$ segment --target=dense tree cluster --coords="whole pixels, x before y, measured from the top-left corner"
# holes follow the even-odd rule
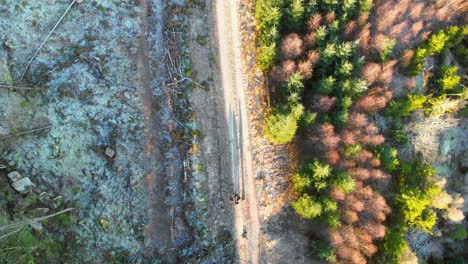
[[[384,237],[386,229],[383,223],[390,210],[383,197],[370,186],[386,187],[391,177],[380,169],[381,162],[372,151],[384,142],[383,136],[379,134],[376,126],[368,119],[367,114],[374,113],[383,108],[392,97],[392,93],[383,86],[369,86],[370,82],[361,76],[364,58],[360,56],[358,40],[341,40],[340,35],[341,28],[351,18],[363,15],[372,7],[370,1],[350,1],[343,5],[333,1],[322,1],[317,5],[303,5],[302,9],[297,7],[297,1],[292,1],[282,19],[286,21],[297,21],[291,17],[291,10],[299,10],[296,17],[303,17],[306,25],[305,29],[299,29],[294,22],[293,31],[284,31],[284,37],[278,41],[278,51],[270,75],[273,84],[278,96],[276,109],[267,121],[266,133],[275,143],[284,143],[293,139],[300,120],[298,108],[318,118],[319,124],[305,126],[307,131],[315,131],[318,137],[310,137],[310,142],[323,153],[311,161],[304,163],[293,178],[294,187],[301,195],[291,206],[304,218],[317,220],[329,226],[331,252],[321,248],[325,258],[352,263],[363,263],[378,251],[374,241]],[[386,61],[394,44],[389,42],[382,60]],[[303,100],[311,94],[312,101]]]
[[[385,189],[391,177],[380,169],[381,162],[373,152],[375,148],[383,143],[383,137],[378,133],[375,125],[369,121],[365,114],[357,112],[352,112],[347,123],[339,133],[332,124],[328,123],[323,124],[318,127],[318,138],[310,138],[323,152],[323,160],[333,166],[334,172],[330,178],[326,195],[337,203],[339,224],[333,225],[327,222],[331,227],[330,231],[331,243],[339,260],[355,263],[365,263],[365,259],[372,256],[377,250],[376,245],[372,242],[385,236],[385,228],[383,224],[390,210],[382,196],[373,190],[372,186],[378,186]],[[311,183],[316,184],[316,180]]]
[[[428,1],[415,1],[407,0],[385,1],[375,1],[373,11],[368,21],[363,21],[358,18],[348,24],[353,25],[365,24],[362,28],[353,27],[346,36],[352,36],[357,33],[360,33],[361,45],[361,49],[369,59],[378,60],[384,50],[390,46],[392,40],[397,41],[399,45],[398,49],[394,51],[394,56],[399,59],[405,50],[405,48],[410,49],[416,46],[422,41],[428,38],[431,30],[439,29],[443,24],[450,23],[457,18],[453,15],[454,11],[463,7],[464,0],[444,1],[438,1],[434,2]]]
[[[461,61],[468,61],[468,50],[463,43],[464,39],[468,36],[468,26],[453,26],[443,30],[440,30],[429,36],[424,45],[422,45],[415,49],[414,56],[413,56],[408,70],[408,74],[412,75],[416,75],[422,71],[424,67],[424,62],[427,57],[446,53],[449,50],[453,50],[454,53],[457,54]],[[453,88],[456,84],[451,87],[449,87]]]
[[[439,186],[434,181],[435,170],[429,165],[417,159],[407,162],[401,162],[394,158],[388,160],[392,165],[392,170],[397,177],[395,187],[394,211],[391,216],[390,229],[388,233],[380,243],[380,251],[377,259],[381,262],[391,263],[396,262],[401,258],[404,251],[408,246],[403,237],[410,227],[421,231],[432,234],[432,229],[438,218],[435,209],[447,209],[447,202],[443,203],[442,198],[444,194]]]
[[[407,95],[407,97],[394,100],[390,103],[390,107],[386,111],[387,115],[398,119],[409,115],[412,111],[420,109],[428,116],[438,116],[458,110],[460,105],[459,102],[466,99],[466,88],[460,85],[461,77],[458,72],[458,66],[436,66],[433,72],[433,76],[426,90],[426,96],[419,92]],[[424,44],[416,48],[412,54],[412,59],[408,63],[408,74],[415,75],[422,71],[425,59],[429,56],[436,56],[441,54],[445,54],[448,50],[457,50],[466,53],[466,49],[462,43],[468,34],[468,26],[453,26],[440,30],[431,35]],[[365,73],[369,72],[369,76],[372,72],[378,72],[377,66],[373,64],[369,64],[364,69]],[[461,62],[467,61],[466,55],[458,54]]]
[[[267,134],[272,141],[279,143],[291,141],[294,137],[300,117],[288,128],[290,137],[276,138],[270,130],[277,126],[274,122],[282,122],[278,115],[279,111],[284,116],[292,117],[292,111],[295,105],[304,103],[295,99],[311,93],[324,96],[337,95],[332,105],[328,103],[329,113],[336,112],[336,114],[323,116],[339,126],[344,125],[348,119],[352,101],[362,95],[367,91],[369,83],[365,79],[360,77],[360,70],[364,61],[358,51],[359,41],[341,41],[339,37],[341,25],[345,23],[349,18],[368,12],[372,5],[370,1],[348,1],[343,6],[331,1],[324,1],[318,4],[306,1],[273,1],[269,2],[259,1],[257,7],[258,28],[260,32],[259,47],[259,66],[266,70],[272,69],[270,73],[272,84],[281,96],[277,103],[277,108],[267,121]],[[265,46],[264,38],[270,39],[279,52],[270,57],[268,67],[263,61]],[[323,111],[327,105],[323,96],[323,105],[306,105],[306,109],[313,111]],[[282,21],[296,21],[287,29],[281,29],[278,23]],[[306,28],[291,32],[291,28],[296,30],[298,18],[306,24]],[[271,15],[276,14],[279,9],[279,16],[272,20],[266,13]],[[280,40],[278,32],[285,33]],[[273,31],[275,38],[271,37]],[[269,32],[264,34],[265,29]]]
[[[312,1],[296,0],[258,0],[257,5],[257,21],[260,34],[259,45],[259,66],[268,72],[275,109],[266,121],[266,134],[274,143],[286,143],[292,141],[297,133],[304,134],[312,151],[312,158],[306,155],[298,171],[293,177],[293,184],[300,197],[290,204],[300,216],[328,225],[328,246],[319,241],[312,241],[312,249],[315,254],[330,262],[355,263],[364,263],[373,258],[389,263],[397,262],[408,248],[403,236],[410,227],[430,233],[437,219],[434,202],[434,197],[441,195],[441,189],[431,180],[434,172],[430,166],[417,160],[410,162],[399,162],[396,149],[385,143],[385,139],[369,116],[381,112],[397,121],[389,124],[388,134],[395,144],[405,141],[401,120],[417,109],[422,109],[428,115],[440,115],[456,109],[454,101],[444,95],[445,91],[457,92],[459,80],[456,67],[441,67],[435,75],[433,96],[425,96],[419,93],[409,94],[404,98],[392,100],[393,93],[388,88],[394,76],[397,63],[412,69],[428,55],[448,49],[458,50],[462,55],[465,51],[459,47],[467,27],[452,27],[431,35],[426,29],[435,21],[446,20],[449,13],[445,7],[437,8],[426,3],[418,3],[409,9],[409,0],[387,1],[376,1],[375,6],[368,0],[333,1],[327,0]],[[391,210],[382,194],[391,189],[395,196],[391,203],[393,209],[391,226],[387,221]],[[426,39],[426,43],[422,48],[402,50],[403,45],[409,46]],[[273,42],[274,52],[266,54],[267,44]],[[459,1],[454,1],[454,6],[459,6]],[[398,182],[391,185],[392,178]],[[264,38],[273,41],[265,43]]]

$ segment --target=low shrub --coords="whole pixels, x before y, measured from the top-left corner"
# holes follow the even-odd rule
[[[300,122],[303,127],[308,127],[313,126],[311,125],[315,123],[317,117],[317,113],[308,111],[302,115],[301,122]]]
[[[408,245],[404,238],[406,232],[406,228],[401,227],[390,229],[379,245],[379,254],[378,263],[398,263],[398,259],[402,254],[404,250],[408,248]]]
[[[438,87],[441,91],[447,91],[452,90],[460,83],[461,79],[461,78],[458,74],[457,76],[458,67],[454,66],[441,66],[439,70],[436,75],[437,77],[436,83]]]
[[[281,1],[258,0],[256,3],[256,12],[257,30],[259,33],[259,39],[257,52],[259,57],[257,58],[259,67],[264,70],[270,70],[273,66],[275,61],[276,55],[277,42],[279,37],[279,25],[282,15],[281,9],[279,7]]]
[[[427,233],[432,233],[431,229],[434,225],[437,219],[434,211],[428,208],[431,204],[432,197],[426,193],[418,189],[410,188],[402,192],[396,199],[397,204],[401,211],[404,220],[408,225],[419,229]]]
[[[409,115],[413,111],[419,109],[423,109],[425,104],[427,101],[427,97],[421,94],[408,94],[407,99],[397,99],[390,102],[385,112],[386,116],[391,116],[397,118],[405,117]]]
[[[333,248],[326,243],[320,240],[311,240],[310,245],[311,250],[313,255],[314,255],[322,259],[331,263],[334,263],[336,260],[336,256],[334,253]]]
[[[291,0],[291,1],[287,9],[286,9],[288,24],[291,28],[295,29],[299,29],[302,24],[304,19],[305,11],[304,0]]]
[[[454,240],[458,240],[461,241],[465,240],[468,236],[468,231],[465,227],[464,224],[459,224],[454,226],[456,227],[449,233],[449,237]]]
[[[316,200],[311,196],[307,194],[303,194],[298,200],[292,202],[291,205],[295,210],[298,214],[304,218],[312,220],[313,219],[314,219],[322,214],[322,207],[321,203]]]
[[[335,77],[330,75],[330,76],[327,77],[320,80],[319,83],[317,92],[322,95],[329,95],[333,93],[336,82],[336,81]]]
[[[454,112],[459,109],[459,100],[449,99],[445,94],[440,96],[429,99],[427,105],[424,110],[426,114],[426,115],[430,116],[435,117],[441,116],[447,113],[451,113]]]
[[[396,44],[396,42],[394,39],[386,38],[385,38],[382,44],[382,47],[380,51],[379,58],[381,62],[384,62],[388,60],[391,54],[393,49]]]
[[[440,30],[429,37],[425,45],[427,48],[427,54],[429,55],[433,55],[441,53],[445,49],[447,45],[446,44],[450,39],[449,37],[444,30]]]
[[[388,145],[386,145],[376,149],[376,153],[375,154],[377,158],[381,161],[382,165],[382,166],[386,171],[391,172],[396,171],[400,163],[398,159],[398,153],[396,149]]]
[[[454,50],[454,52],[460,55],[459,58],[466,58],[468,53],[464,44],[462,43],[468,34],[468,25],[466,25],[461,27],[457,26],[452,26],[434,33],[428,38],[424,45],[421,46],[416,49],[407,72],[409,76],[414,76],[418,74],[423,70],[424,66],[424,61],[427,56],[431,56],[438,55],[445,52],[450,49]]]
[[[275,60],[276,56],[276,43],[272,43],[268,45],[262,44],[261,43],[257,51],[257,62],[259,67],[264,70],[268,70],[272,68],[274,65]]]
[[[349,193],[354,190],[356,186],[356,182],[355,181],[348,173],[342,172],[336,175],[332,181],[332,185],[333,187],[341,189],[345,194]]]
[[[302,77],[299,72],[295,72],[292,76],[289,77],[287,84],[287,89],[289,94],[298,93],[298,94],[302,93],[304,89],[304,85],[302,81]]]

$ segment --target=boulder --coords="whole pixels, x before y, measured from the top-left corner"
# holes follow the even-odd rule
[[[35,223],[31,223],[30,225],[35,231],[40,232],[43,230],[43,226],[41,222],[33,222]]]
[[[50,202],[50,196],[47,192],[43,192],[39,194],[38,198],[42,203],[46,204]]]
[[[27,190],[27,188],[36,186],[34,185],[28,177],[25,177],[17,181],[12,184],[12,187],[19,192],[23,192]]]
[[[24,177],[17,171],[13,171],[9,173],[8,174],[8,178],[14,183],[22,179]]]
[[[115,154],[115,151],[112,149],[108,147],[107,146],[104,153],[107,157],[112,158],[113,158]]]
[[[60,195],[56,197],[51,201],[53,202],[52,207],[55,209],[61,206],[62,205],[63,205],[64,200],[63,196]]]
[[[26,159],[30,160],[30,159],[34,158],[35,154],[33,151],[28,151],[26,155]]]
[[[16,47],[12,39],[8,38],[7,38],[3,44],[8,48],[11,49],[15,49]]]

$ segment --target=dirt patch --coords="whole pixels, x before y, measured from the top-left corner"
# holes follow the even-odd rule
[[[218,242],[220,247],[211,252],[211,257],[218,263],[229,263],[234,262],[234,250],[232,238],[233,231],[232,224],[232,206],[229,202],[229,194],[233,188],[230,176],[229,149],[227,142],[227,122],[224,116],[224,97],[220,79],[221,73],[219,67],[216,38],[214,33],[215,27],[213,4],[209,1],[200,1],[190,9],[189,22],[189,29],[190,52],[193,70],[192,78],[201,85],[195,85],[191,97],[191,102],[195,115],[195,128],[202,133],[194,143],[193,147],[195,159],[200,171],[194,175],[201,186],[200,191],[205,201],[200,207],[205,209],[206,214],[201,217],[207,228],[206,240]]]
[[[261,71],[256,67],[255,32],[255,1],[243,0],[240,6],[240,11],[242,15],[241,26],[241,35],[243,66],[245,70],[247,105],[250,123],[249,130],[251,135],[253,164],[256,188],[258,191],[256,196],[259,203],[259,214],[261,226],[261,232],[260,241],[262,258],[259,263],[314,263],[319,262],[311,257],[308,250],[308,238],[311,228],[310,224],[301,219],[290,207],[289,203],[294,197],[290,190],[290,178],[297,165],[297,157],[292,153],[297,153],[292,145],[275,145],[268,141],[264,134],[264,122],[270,108],[268,90],[265,85],[266,81]]]

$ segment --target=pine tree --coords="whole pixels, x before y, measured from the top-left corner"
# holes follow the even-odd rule
[[[318,87],[318,91],[320,94],[327,95],[331,94],[333,91],[335,86],[336,80],[332,75],[329,76],[320,80]]]
[[[281,48],[282,54],[285,58],[290,59],[295,59],[302,55],[304,51],[304,44],[302,39],[300,38],[298,34],[293,33],[288,35],[281,41]]]
[[[268,138],[273,142],[278,144],[282,144],[290,142],[294,137],[296,133],[298,126],[298,121],[303,113],[304,108],[301,104],[297,104],[292,107],[289,113],[284,113],[278,112],[274,113],[267,119],[265,132]]]
[[[354,190],[356,186],[355,181],[349,174],[344,172],[341,172],[336,175],[335,176],[332,182],[332,185],[337,188],[340,188],[344,193],[348,193]]]
[[[298,200],[292,202],[291,205],[295,210],[298,214],[305,218],[310,220],[314,219],[322,214],[322,205],[311,196],[307,194],[303,194]]]

